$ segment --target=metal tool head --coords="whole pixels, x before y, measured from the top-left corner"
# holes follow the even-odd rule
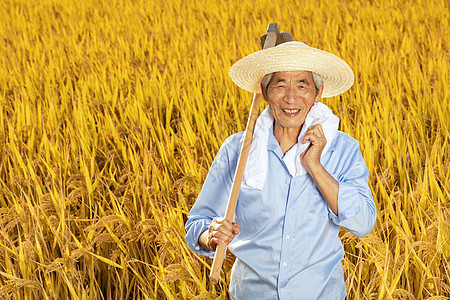
[[[265,49],[276,46],[276,42],[280,33],[278,27],[277,23],[270,23],[267,30],[268,32],[266,35],[266,37],[264,43],[262,44],[262,48]]]
[[[268,32],[272,32],[272,31],[276,32],[277,36],[280,33],[278,27],[277,23],[270,23],[268,26],[267,30]]]
[[[276,44],[277,45],[287,42],[292,41],[294,41],[294,38],[292,34],[288,32],[281,32],[283,33],[279,33],[277,37]],[[264,44],[268,34],[267,33],[263,35],[262,35],[260,39],[261,41],[261,46],[263,49]]]

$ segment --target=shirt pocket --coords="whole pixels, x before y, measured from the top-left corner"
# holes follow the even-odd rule
[[[324,217],[328,217],[328,205],[320,192],[316,186],[314,185],[315,186],[311,188],[309,192],[308,202],[308,213],[312,214],[316,216]]]
[[[261,191],[245,188],[241,188],[235,215],[235,221],[240,224],[241,228],[240,233],[240,237],[247,236],[254,236],[265,230],[269,226],[273,216],[274,216],[274,208],[271,204],[266,203]]]

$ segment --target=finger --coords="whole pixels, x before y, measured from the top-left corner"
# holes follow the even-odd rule
[[[219,245],[224,244],[228,244],[232,242],[233,238],[230,238],[226,240],[221,239],[213,237],[213,238],[210,239],[210,248],[214,249],[215,251],[216,246]]]
[[[222,232],[218,232],[214,231],[210,237],[211,240],[218,244],[229,243],[235,238],[236,234],[232,233],[229,235]]]
[[[211,233],[212,236],[219,238],[225,241],[226,241],[234,234],[232,230],[230,230],[226,227],[222,225],[221,225],[213,228],[213,231]]]
[[[240,230],[240,225],[238,223],[232,222],[233,228],[233,232],[235,235],[239,234]]]
[[[317,129],[313,129],[315,130],[311,130],[310,133],[314,136],[319,137],[323,136],[321,132]]]
[[[323,128],[321,124],[314,124],[316,125],[312,125],[308,127],[308,129],[322,131]]]
[[[230,235],[220,232],[213,232],[210,238],[211,240],[215,240],[219,242],[217,243],[223,243],[231,241],[233,238],[233,234],[228,234]]]
[[[302,140],[302,144],[304,144],[308,141],[311,141],[311,143],[316,142],[318,137],[312,133],[306,133]]]
[[[307,133],[305,135],[302,140],[302,144],[309,140],[310,141],[315,145],[326,144],[326,139],[323,133],[322,127],[320,125],[319,127],[315,127],[311,129],[308,129]]]
[[[324,136],[323,126],[322,128],[321,124],[318,124],[317,129],[320,135],[323,136]]]
[[[231,236],[233,233],[233,227],[229,221],[225,219],[219,218],[218,217],[219,220],[214,219],[212,223],[210,224],[209,229],[210,234],[213,234],[213,232],[220,232],[228,236]]]
[[[310,141],[309,136],[305,135],[302,140],[302,144],[304,144],[308,141]]]
[[[323,137],[319,137],[315,135],[312,135],[309,140],[311,141],[311,146],[320,146],[324,144],[325,140]]]
[[[225,226],[231,231],[233,230],[233,227],[232,222],[225,218],[220,218],[218,217],[213,220],[213,223]]]
[[[321,124],[315,124],[317,125],[313,125],[309,127],[307,133],[309,132],[314,134],[319,137],[324,136],[323,128],[322,128]]]
[[[317,136],[318,133],[314,130],[316,129],[310,127],[305,134],[305,135],[302,140],[302,144],[303,143],[305,142],[303,141],[310,140],[311,135],[312,136]]]
[[[239,234],[240,230],[240,225],[223,218],[216,218],[210,226],[209,230],[211,234],[225,241],[231,241],[234,237],[235,235]]]
[[[212,237],[209,241],[209,248],[213,251],[215,251],[218,245],[224,244],[224,241],[219,239],[213,238]]]

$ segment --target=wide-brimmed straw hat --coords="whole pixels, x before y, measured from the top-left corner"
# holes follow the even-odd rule
[[[345,61],[333,54],[316,48],[310,47],[303,43],[295,41],[290,41],[274,47],[255,52],[237,61],[229,70],[229,74],[234,83],[240,87],[252,93],[261,93],[260,83],[265,75],[275,72],[288,71],[296,71],[301,70],[314,72],[320,75],[324,82],[323,98],[332,97],[340,94],[346,91],[353,85],[354,79],[354,74],[351,68]]]

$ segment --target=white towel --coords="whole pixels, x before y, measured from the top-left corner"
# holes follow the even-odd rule
[[[268,153],[267,148],[269,133],[273,123],[274,118],[268,105],[256,121],[253,137],[245,170],[244,172],[242,185],[247,188],[262,190],[266,179],[268,168]],[[311,142],[309,141],[304,144],[300,144],[309,127],[316,124],[321,124],[322,126],[327,143],[322,153],[322,157],[327,152],[338,130],[339,123],[339,119],[326,105],[321,102],[316,102],[311,108],[305,120],[298,138],[298,143],[285,154],[284,160],[290,174],[293,177],[301,176],[308,173],[301,162],[300,154],[308,147]],[[295,151],[295,155],[290,154],[290,150]],[[244,142],[242,137],[241,144]]]

